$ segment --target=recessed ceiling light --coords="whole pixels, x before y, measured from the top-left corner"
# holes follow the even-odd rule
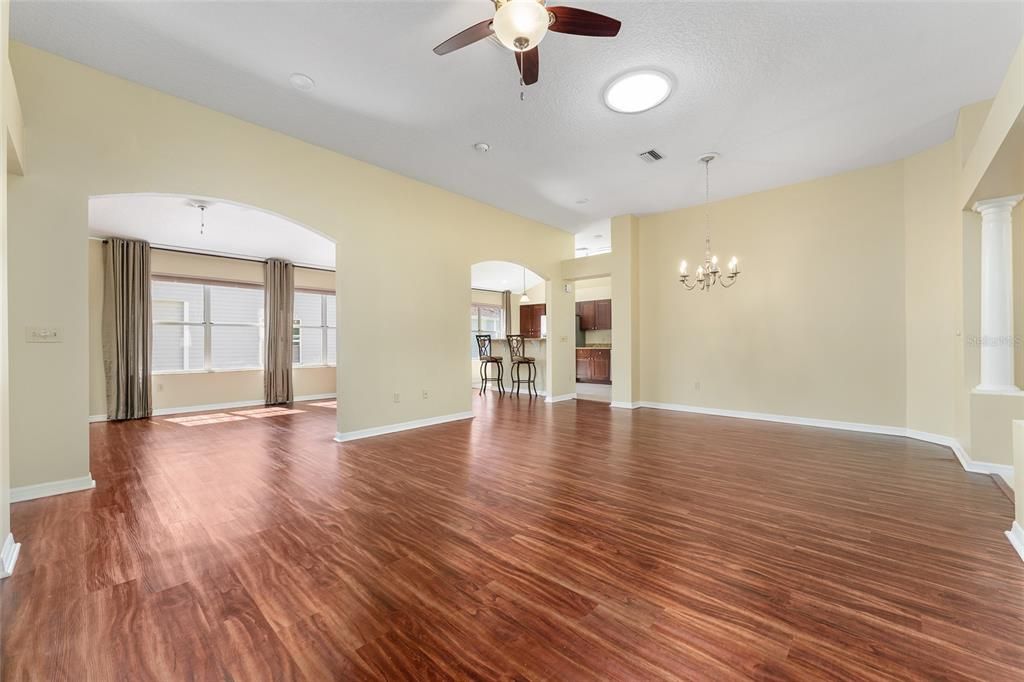
[[[583,205],[589,203],[589,198],[581,198],[576,201],[577,206],[578,205]]]
[[[595,234],[593,238],[596,239],[601,239],[605,236],[602,234]]]
[[[289,81],[295,89],[306,92],[313,90],[315,87],[315,81],[307,75],[300,73],[292,73],[289,77]]]
[[[490,145],[484,142],[479,142],[473,145],[473,147],[475,150],[481,153],[487,153],[490,149]]]
[[[660,72],[651,70],[644,70],[627,73],[614,80],[606,89],[604,94],[606,105],[614,111],[621,113],[639,113],[656,107],[667,99],[671,91],[671,83],[669,77]]]

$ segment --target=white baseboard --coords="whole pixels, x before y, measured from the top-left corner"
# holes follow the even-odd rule
[[[13,574],[14,569],[21,547],[20,543],[16,543],[12,534],[9,533],[6,538],[0,551],[0,578],[6,578]]]
[[[946,446],[951,449],[964,469],[969,472],[976,473],[993,474],[1001,476],[1012,489],[1014,483],[1014,469],[1012,465],[999,464],[973,460],[957,440],[951,437],[923,432],[910,429],[906,429],[904,435],[907,437]]]
[[[293,398],[293,402],[305,402],[317,400],[327,400],[336,399],[337,395],[333,393],[315,394],[313,395],[297,396]]]
[[[1010,543],[1022,560],[1024,560],[1024,527],[1023,527],[1015,521],[1012,524],[1011,529],[1005,532],[1005,534]]]
[[[556,403],[570,400],[574,400],[578,397],[576,393],[571,393],[555,396],[546,397],[545,400],[546,403]]]
[[[338,432],[333,439],[337,442],[342,443],[387,434],[473,418],[474,414],[469,412],[458,413],[388,425],[347,432]]]
[[[94,489],[97,483],[90,476],[54,481],[13,488],[10,491],[10,502],[15,503],[55,495]]]
[[[972,460],[968,454],[957,440],[951,437],[914,430],[903,427],[878,425],[761,413],[646,401],[632,402],[633,407],[640,407],[773,422],[805,426],[905,437],[945,446],[951,449],[961,465],[968,472],[1000,475],[1012,488],[1014,475],[1012,466]]]
[[[610,406],[614,408],[631,409],[635,409],[641,405],[639,403],[618,401],[611,401]]]
[[[263,399],[210,404],[153,409],[152,416],[165,416],[198,412],[243,408],[264,405]],[[336,392],[293,397],[293,402],[304,402],[316,400],[327,400],[336,398]],[[92,415],[88,417],[90,423],[109,421],[107,415]]]
[[[154,409],[151,416],[164,416],[189,413],[261,406],[265,404],[264,400],[260,399],[258,400],[251,400],[221,403],[200,405],[173,407]]]

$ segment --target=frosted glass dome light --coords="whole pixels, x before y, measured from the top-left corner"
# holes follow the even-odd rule
[[[614,111],[627,114],[640,113],[656,107],[667,99],[671,92],[671,82],[666,75],[657,71],[645,70],[628,73],[618,78],[609,85],[605,92],[605,101],[608,107]]]
[[[497,10],[492,23],[492,27],[500,42],[508,48],[517,52],[527,51],[537,46],[547,33],[549,22],[548,12],[542,3],[537,0],[509,0]]]

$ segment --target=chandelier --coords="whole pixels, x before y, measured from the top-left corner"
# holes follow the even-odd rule
[[[697,268],[696,276],[691,278],[687,271],[688,267],[687,261],[683,260],[680,265],[680,282],[689,290],[709,291],[716,283],[725,288],[732,286],[740,273],[737,258],[733,256],[728,264],[728,273],[723,273],[720,269],[717,256],[712,254],[710,233],[711,229],[709,204],[710,200],[710,193],[709,168],[712,161],[719,157],[717,153],[708,153],[700,157],[699,161],[705,165],[705,218],[706,230],[704,263]]]

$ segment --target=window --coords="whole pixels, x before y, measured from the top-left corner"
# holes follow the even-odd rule
[[[294,303],[294,322],[292,338],[293,366],[315,366],[334,365],[336,361],[336,298],[334,294],[306,291],[296,291]]]
[[[152,372],[171,372],[231,369],[258,369],[262,367],[263,349],[263,288],[153,279],[152,283],[153,329]]]
[[[502,332],[502,308],[496,305],[472,304],[470,320],[471,336],[471,357],[476,358],[480,355],[476,338],[477,334],[490,334],[493,340]]]

